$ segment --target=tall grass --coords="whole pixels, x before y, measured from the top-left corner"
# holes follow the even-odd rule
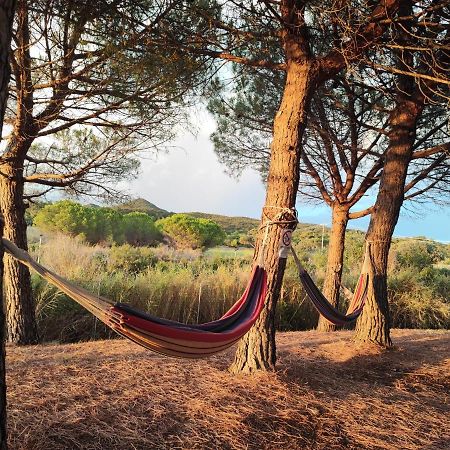
[[[107,297],[114,301],[127,303],[155,315],[187,323],[198,323],[212,320],[219,317],[239,298],[248,280],[252,255],[249,250],[237,250],[218,249],[202,253],[198,251],[176,251],[163,246],[156,248],[135,248],[128,245],[113,247],[89,246],[79,240],[60,235],[48,240],[41,246],[35,244],[32,248],[35,257],[39,257],[42,263],[56,272],[94,293]],[[412,271],[396,268],[390,278],[389,291],[393,323],[397,327],[432,328],[450,328],[450,306],[444,295],[450,285],[449,271],[445,272],[441,269],[428,268],[415,276]],[[113,336],[111,332],[77,304],[33,274],[33,283],[39,329],[42,339],[68,342]],[[302,330],[314,328],[317,323],[318,315],[300,285],[294,264],[289,259],[277,311],[278,328],[282,330]],[[303,262],[320,286],[324,276],[325,252],[308,252],[302,254]],[[349,287],[355,286],[360,266],[354,263],[346,268],[344,282]]]

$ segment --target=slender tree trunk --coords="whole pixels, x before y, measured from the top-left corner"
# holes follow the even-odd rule
[[[299,178],[300,145],[305,126],[306,116],[312,90],[315,86],[316,74],[315,67],[307,60],[301,61],[290,61],[288,65],[286,83],[281,104],[274,121],[274,135],[272,146],[266,198],[262,220],[263,225],[269,220],[292,220],[292,215],[288,213],[283,213],[283,208],[294,208],[296,200]],[[279,245],[283,229],[279,226],[273,225],[268,227],[264,250],[261,244],[266,230],[263,228],[258,241],[256,258],[259,258],[259,253],[265,250],[265,265],[268,275],[268,293],[265,306],[257,322],[247,335],[241,340],[236,353],[234,362],[229,369],[233,372],[250,372],[258,370],[269,370],[275,367],[276,357],[275,334],[275,312],[285,267],[286,260],[278,258]],[[295,53],[295,48],[290,50]]]
[[[20,264],[9,255],[5,255],[4,262],[5,290],[7,334],[7,341],[21,345],[37,344],[38,340],[34,301],[32,295],[30,274],[28,269]],[[27,243],[25,213],[25,207],[23,199],[24,184],[23,179],[23,161],[15,157],[9,157],[8,161],[0,166],[0,205],[4,220],[4,236],[21,248],[27,250]]]
[[[340,286],[342,275],[345,240],[345,234],[348,222],[348,208],[344,208],[337,203],[332,206],[332,221],[325,278],[322,292],[331,304],[337,308],[339,306]],[[317,328],[318,331],[334,331],[337,327],[328,321],[323,316],[319,316],[319,320]]]
[[[15,6],[15,1],[11,0],[0,0],[0,142],[2,134],[3,123],[8,95],[8,87],[10,75],[9,58],[11,35]],[[6,377],[5,354],[5,308],[3,300],[3,245],[0,241],[0,450],[7,450],[7,423],[6,400]],[[3,237],[3,220],[0,215],[0,239]]]
[[[387,293],[387,270],[388,256],[393,232],[397,223],[404,196],[404,187],[409,163],[411,159],[416,132],[416,124],[422,110],[423,105],[419,97],[414,95],[408,96],[406,88],[400,95],[400,100],[391,114],[390,121],[389,144],[379,190],[366,237],[366,249],[368,253],[370,266],[368,295],[363,312],[357,322],[355,340],[375,343],[381,346],[391,346],[390,334],[389,311]]]

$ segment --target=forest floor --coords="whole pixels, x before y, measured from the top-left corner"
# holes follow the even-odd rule
[[[74,449],[307,449],[450,449],[450,332],[419,330],[393,330],[395,348],[383,352],[369,346],[356,346],[351,339],[352,333],[348,331],[329,334],[314,332],[279,333],[278,338],[279,363],[277,372],[234,376],[225,370],[233,358],[233,350],[207,360],[192,362],[161,357],[123,340],[101,341],[68,345],[47,345],[7,349],[8,421],[10,449]]]

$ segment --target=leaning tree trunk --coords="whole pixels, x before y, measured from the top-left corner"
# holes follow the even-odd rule
[[[4,260],[5,294],[7,333],[7,341],[21,345],[36,344],[38,341],[38,337],[35,314],[35,307],[32,295],[30,274],[28,269],[20,264],[9,255],[5,255]],[[27,250],[27,243],[25,213],[25,207],[23,199],[24,184],[23,179],[23,162],[16,157],[12,156],[9,161],[0,166],[0,205],[4,220],[4,237],[13,242],[19,247]]]
[[[374,343],[383,346],[391,346],[388,300],[387,295],[387,274],[388,256],[393,232],[397,223],[404,196],[404,187],[409,163],[411,159],[416,132],[416,124],[423,107],[418,95],[407,96],[406,85],[400,99],[391,114],[390,121],[389,143],[379,189],[366,238],[366,250],[369,262],[369,289],[363,312],[357,322],[355,340]]]
[[[332,206],[332,221],[327,261],[326,273],[322,291],[324,295],[333,306],[339,307],[340,285],[342,276],[345,240],[345,234],[348,222],[348,209],[341,207],[338,203]],[[320,315],[317,330],[320,331],[334,331],[337,327]]]
[[[305,126],[306,114],[310,99],[311,92],[315,85],[316,70],[310,63],[291,60],[288,64],[286,81],[282,101],[274,121],[274,136],[271,149],[271,155],[265,204],[262,219],[263,226],[270,220],[292,220],[292,213],[286,212],[286,208],[294,208],[296,200],[299,178],[300,145]],[[233,363],[229,369],[233,372],[250,372],[258,370],[269,370],[274,368],[276,360],[275,329],[275,312],[285,267],[286,259],[279,259],[279,244],[283,230],[281,226],[273,225],[267,227],[267,234],[265,239],[266,229],[262,228],[254,258],[258,259],[263,251],[265,255],[264,261],[268,276],[268,292],[265,306],[257,322],[247,335],[240,342]],[[296,48],[286,48],[286,54],[295,53]],[[263,249],[262,243],[263,239],[265,244]]]

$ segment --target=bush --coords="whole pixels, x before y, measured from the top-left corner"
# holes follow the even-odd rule
[[[122,228],[125,241],[129,244],[137,246],[154,245],[162,240],[162,235],[155,225],[155,222],[147,214],[140,212],[133,212],[124,215],[122,218]]]
[[[122,240],[121,225],[121,217],[119,213],[109,208],[99,208],[86,206],[67,200],[45,205],[36,215],[34,219],[34,224],[41,229],[45,231],[56,232],[60,232],[74,236],[80,236],[88,242],[92,244],[102,242],[117,242]]]
[[[34,219],[34,224],[44,231],[59,232],[79,237],[91,244],[103,242],[110,244],[121,244],[125,242],[135,245],[153,245],[163,239],[154,222],[147,214],[136,212],[123,215],[110,208],[84,206],[75,202],[65,200],[44,206],[36,215]]]
[[[392,327],[405,328],[450,328],[450,304],[446,297],[450,289],[450,271],[429,267],[421,271],[416,269],[406,268],[393,272],[388,279],[388,293],[389,297],[392,322]]]
[[[113,246],[110,251],[107,263],[107,271],[112,272],[123,271],[128,273],[137,274],[137,273],[145,270],[150,267],[154,267],[158,261],[158,259],[150,248],[145,247],[139,248],[133,247],[127,243],[121,246]]]
[[[176,243],[177,247],[184,248],[190,248],[194,249],[198,248],[209,247],[222,244],[225,238],[225,234],[219,225],[211,220],[192,217],[186,214],[176,214],[157,221],[156,224],[159,229],[166,234]]]
[[[444,259],[446,255],[445,248],[443,245],[436,242],[425,240],[400,240],[402,241],[395,242],[392,247],[392,256],[395,260],[394,267],[399,267],[403,268],[407,267],[419,270],[420,271]]]

